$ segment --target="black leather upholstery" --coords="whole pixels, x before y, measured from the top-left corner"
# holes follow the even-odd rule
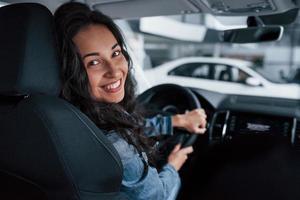
[[[0,199],[53,199],[57,200],[64,199],[93,200],[108,199],[124,199],[119,192],[122,178],[122,166],[118,154],[101,130],[96,127],[86,116],[73,106],[56,96],[59,89],[59,68],[56,54],[51,13],[44,7],[37,4],[26,3],[11,5],[0,8],[0,28],[6,27],[6,31],[0,31],[1,42],[8,40],[4,43],[9,47],[1,45],[0,50],[0,144]]]
[[[5,6],[1,8],[0,17],[0,25],[1,29],[0,36],[0,42],[1,46],[0,51],[0,59],[1,69],[0,78],[1,82],[0,87],[0,93],[13,94],[37,94],[41,93],[46,94],[58,94],[59,90],[59,79],[57,55],[55,49],[55,39],[53,36],[53,30],[52,14],[41,5],[35,4],[15,4],[13,5]]]

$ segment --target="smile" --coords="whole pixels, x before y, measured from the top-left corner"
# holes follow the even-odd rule
[[[121,88],[121,79],[118,80],[118,81],[102,86],[102,88],[106,91],[104,92],[113,93],[118,92]]]

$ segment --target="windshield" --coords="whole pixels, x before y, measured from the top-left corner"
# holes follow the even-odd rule
[[[210,70],[197,68],[198,71],[210,71],[210,75],[205,75],[207,79],[225,79],[220,75],[220,71],[227,72],[229,77],[225,80],[232,80],[232,82],[238,82],[239,78],[237,73],[246,73],[245,81],[249,77],[253,77],[259,79],[262,75],[268,82],[279,83],[300,83],[299,76],[294,76],[300,66],[300,59],[297,57],[299,49],[298,44],[297,24],[293,24],[285,27],[284,35],[280,41],[259,43],[243,44],[235,44],[216,42],[210,39],[213,35],[213,31],[239,27],[246,27],[239,21],[225,19],[226,24],[223,24],[211,15],[203,14],[184,15],[156,17],[146,17],[135,20],[118,20],[117,22],[123,30],[129,43],[129,47],[132,51],[136,60],[137,65],[144,70],[159,68],[161,65],[169,62],[192,57],[206,58],[211,60],[204,60],[201,64],[197,62],[199,66],[209,64]],[[161,72],[170,75],[174,75],[174,70],[184,63],[181,63],[166,72]],[[242,65],[239,61],[248,61],[252,64],[246,64],[240,68],[238,67]],[[195,70],[191,65],[187,65],[186,70]],[[230,61],[226,62],[218,59],[221,58],[229,58]],[[250,69],[254,73],[249,74],[245,68],[245,67]],[[216,67],[216,65],[223,65],[228,67]],[[245,20],[245,17],[240,19]]]

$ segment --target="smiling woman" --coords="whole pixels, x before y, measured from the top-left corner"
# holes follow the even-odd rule
[[[74,36],[73,40],[78,49],[88,75],[90,92],[93,99],[99,101],[110,103],[119,103],[124,97],[124,86],[128,71],[128,66],[127,62],[125,58],[121,52],[121,48],[113,35],[106,26],[102,25],[89,25],[81,30],[79,33]]]
[[[118,28],[110,18],[97,11],[91,11],[86,5],[78,3],[67,3],[59,8],[55,13],[55,19],[62,59],[62,74],[63,80],[62,97],[79,108],[101,129],[106,131],[106,136],[113,144],[120,155],[124,170],[121,190],[131,199],[175,199],[180,185],[180,180],[177,172],[187,159],[187,155],[193,151],[192,147],[181,148],[178,144],[170,154],[166,163],[159,172],[155,167],[156,150],[149,145],[149,139],[145,136],[156,136],[161,134],[172,135],[172,126],[179,126],[195,133],[201,133],[205,132],[206,118],[205,112],[198,110],[194,110],[183,115],[169,116],[164,117],[160,116],[145,120],[139,113],[135,105],[135,81],[131,75],[132,63],[125,46],[123,38]]]

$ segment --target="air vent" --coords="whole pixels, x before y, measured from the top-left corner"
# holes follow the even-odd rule
[[[212,124],[209,133],[209,140],[211,144],[217,143],[221,143],[223,140],[225,136],[228,126],[228,120],[230,115],[230,111],[221,111],[215,113],[212,120]]]
[[[292,130],[291,142],[294,148],[299,149],[300,151],[300,121],[295,118],[294,118]]]

